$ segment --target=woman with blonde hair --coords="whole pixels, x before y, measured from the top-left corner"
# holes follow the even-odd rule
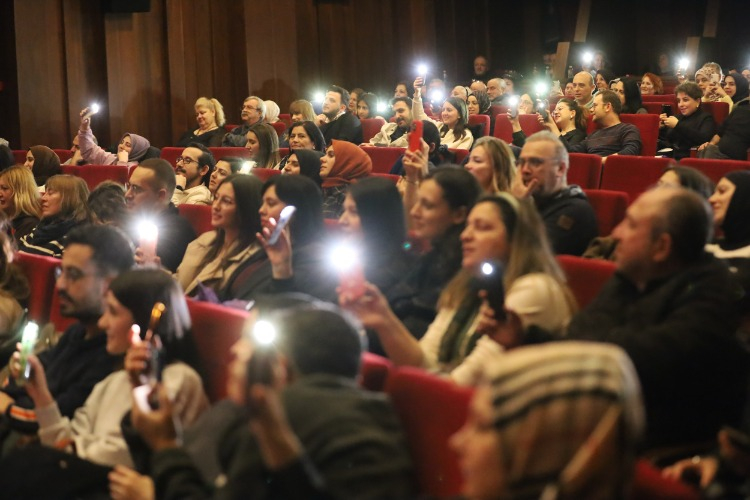
[[[226,132],[223,128],[225,121],[225,116],[223,107],[217,99],[213,98],[199,97],[194,106],[198,128],[193,130],[186,131],[179,140],[176,145],[179,147],[187,147],[190,143],[195,142],[201,143],[207,147],[219,147]]]
[[[10,220],[10,231],[16,242],[31,232],[39,223],[41,215],[41,200],[33,174],[27,168],[20,166],[14,166],[0,173],[0,208]]]
[[[289,107],[289,111],[292,123],[296,122],[309,121],[314,122],[316,117],[312,104],[308,101],[303,99],[292,101]]]
[[[503,141],[494,137],[482,137],[476,141],[470,153],[465,167],[477,180],[485,193],[495,193],[509,191],[512,181],[516,174],[515,157],[509,146]]]
[[[456,383],[473,385],[479,381],[488,360],[521,345],[562,337],[576,307],[575,300],[567,286],[565,277],[553,256],[544,225],[531,199],[518,200],[506,192],[482,197],[472,208],[461,236],[462,254],[461,269],[445,288],[439,299],[437,316],[418,342],[391,310],[386,299],[376,287],[369,283],[364,284],[364,293],[358,297],[344,290],[339,297],[341,305],[356,315],[365,326],[376,332],[385,351],[394,364],[421,367],[447,373]],[[502,287],[504,298],[503,310],[493,311],[485,301],[477,281],[492,275],[492,284],[483,287],[492,290]]]
[[[45,191],[41,199],[41,220],[29,234],[21,238],[19,242],[19,251],[40,255],[61,258],[64,245],[64,240],[68,232],[74,228],[89,221],[89,212],[87,202],[89,191],[87,185],[81,178],[70,175],[57,175],[50,178],[45,185]]]

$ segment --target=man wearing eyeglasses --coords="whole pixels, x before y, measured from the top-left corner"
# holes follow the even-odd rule
[[[140,163],[134,170],[129,180],[125,195],[126,205],[131,214],[132,229],[136,230],[139,222],[146,221],[154,223],[158,229],[158,239],[155,253],[159,258],[162,266],[174,273],[182,260],[187,246],[196,236],[191,224],[181,216],[171,200],[175,190],[176,182],[175,171],[169,163],[162,159],[149,159]],[[133,234],[133,241],[139,241],[139,235]]]
[[[210,150],[200,143],[191,143],[183,151],[182,155],[176,159],[176,182],[175,191],[172,197],[172,203],[176,206],[183,204],[210,205],[212,201],[212,196],[208,186],[215,164],[214,158]]]
[[[229,147],[245,147],[247,141],[246,136],[251,126],[257,123],[261,123],[264,119],[266,114],[266,107],[264,101],[260,98],[256,96],[249,96],[244,100],[241,112],[241,117],[244,123],[242,126],[237,127],[223,137],[222,146]]]
[[[44,366],[50,391],[57,402],[60,413],[64,416],[72,418],[75,410],[83,404],[96,384],[110,374],[117,360],[106,352],[106,334],[96,325],[105,308],[105,294],[111,281],[121,273],[131,268],[134,263],[133,246],[125,234],[112,226],[89,225],[76,228],[68,234],[60,266],[56,270],[56,292],[59,299],[61,316],[79,320],[64,332],[54,347],[39,354],[39,359]],[[22,434],[35,434],[38,427],[33,403],[23,387],[18,386],[12,378],[0,393],[0,426],[13,431],[5,439],[16,439]]]

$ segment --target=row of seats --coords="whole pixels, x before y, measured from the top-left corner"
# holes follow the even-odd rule
[[[26,160],[27,150],[12,150],[13,155],[15,164],[24,164]],[[58,156],[61,163],[66,161],[71,158],[73,153],[67,149],[52,149]]]

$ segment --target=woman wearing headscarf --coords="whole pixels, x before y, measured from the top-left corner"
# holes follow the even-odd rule
[[[323,180],[323,214],[325,218],[339,218],[343,211],[343,204],[349,184],[353,183],[358,179],[369,176],[372,170],[372,162],[369,156],[361,148],[347,141],[333,140],[331,145],[327,149],[325,154],[321,159],[320,176]]]
[[[733,108],[741,102],[746,105],[748,102],[748,98],[750,94],[750,87],[747,80],[739,73],[735,72],[731,72],[725,77],[723,89],[732,100],[734,104]]]
[[[78,135],[81,154],[86,163],[94,165],[125,165],[129,166],[136,165],[141,161],[145,159],[150,147],[150,142],[145,138],[139,135],[132,133],[126,133],[121,137],[117,154],[109,153],[95,143],[93,132],[90,127],[91,114],[88,107],[80,112],[81,120]]]
[[[301,149],[291,151],[283,170],[283,174],[288,175],[300,175],[309,178],[314,181],[317,186],[321,187],[323,180],[320,175],[322,153],[316,150]]]
[[[48,147],[40,145],[30,147],[26,155],[25,167],[31,170],[34,176],[37,186],[44,186],[48,178],[62,173],[60,162],[58,155]]]

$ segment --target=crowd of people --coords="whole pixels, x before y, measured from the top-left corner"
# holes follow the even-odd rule
[[[317,115],[311,102],[296,99],[289,107],[291,125],[278,134],[279,105],[255,95],[242,103],[242,124],[228,130],[221,102],[201,96],[195,103],[197,127],[180,135],[181,154],[172,166],[146,138],[128,131],[111,152],[97,143],[89,108],[82,110],[71,163],[81,165],[124,165],[132,169],[126,186],[108,180],[91,191],[79,177],[63,174],[58,156],[46,146],[30,147],[24,165],[3,164],[0,176],[0,363],[9,365],[0,395],[0,489],[41,498],[109,494],[113,498],[416,498],[414,465],[396,412],[384,394],[363,390],[356,382],[365,350],[385,356],[397,367],[414,366],[475,389],[467,421],[449,442],[458,455],[467,498],[626,498],[637,457],[658,449],[701,451],[718,436],[717,451],[678,462],[663,472],[678,481],[697,475],[705,495],[744,494],[750,484],[750,414],[746,414],[750,272],[750,171],[730,171],[715,185],[697,170],[673,162],[654,186],[633,201],[611,235],[600,235],[595,212],[581,186],[568,184],[569,152],[640,156],[642,145],[640,130],[619,115],[645,113],[642,97],[664,92],[664,82],[656,73],[617,77],[605,67],[584,68],[554,90],[554,108],[515,73],[494,77],[485,57],[475,59],[475,79],[446,92],[445,81],[418,76],[412,84],[399,82],[386,112],[372,93],[331,85]],[[750,84],[739,71],[724,75],[717,63],[708,63],[674,89],[678,114],[660,114],[660,139],[678,161],[697,147],[704,158],[745,158],[750,144]],[[185,297],[250,311],[246,335],[233,347],[225,400],[209,403]],[[60,335],[44,335],[33,355],[16,346],[27,322],[22,310],[34,293],[14,261],[17,252],[57,258],[56,291],[61,315],[76,321]],[[616,271],[592,302],[581,308],[556,257],[564,254],[613,260]],[[514,132],[509,144],[470,125],[469,116],[506,113]],[[375,176],[366,147],[405,147],[391,171],[399,180]],[[212,230],[199,234],[179,212],[179,205],[210,205]],[[726,101],[731,113],[718,127],[702,102]],[[525,136],[517,115],[534,113],[543,131]],[[386,117],[380,130],[364,143],[361,119]],[[211,147],[244,147],[248,157],[214,157]],[[255,167],[281,171],[264,181],[252,173]],[[456,149],[469,150],[462,165],[453,164]],[[422,139],[412,142],[416,122],[421,122]]]

